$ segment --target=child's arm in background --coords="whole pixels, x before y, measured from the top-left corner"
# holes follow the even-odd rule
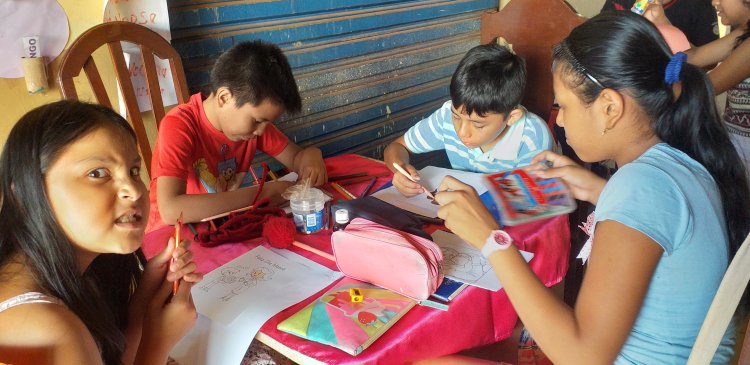
[[[737,38],[744,33],[744,27],[741,29],[737,29],[723,37],[699,47],[694,47],[685,51],[688,56],[688,62],[692,64],[703,68],[712,67],[729,58],[733,53]],[[736,73],[743,74],[737,69],[737,65],[726,67],[720,65],[713,70],[723,69],[713,77],[709,76],[715,88],[717,94],[723,92],[737,84],[748,76],[738,78],[739,76],[733,77]],[[660,0],[656,0],[655,3],[649,5],[644,17],[656,25],[666,24],[671,26],[671,23],[665,14]],[[747,63],[748,57],[742,54],[739,58],[742,62]]]
[[[724,48],[713,51],[718,52],[729,50],[728,54],[713,70],[709,71],[708,76],[717,95],[737,85],[750,76],[750,42],[745,41],[732,50],[736,39],[741,33],[740,30],[733,32],[719,40],[705,46],[709,46],[726,39],[726,43],[723,44]],[[689,62],[693,63],[689,56]]]
[[[186,181],[175,177],[162,176],[157,179],[157,202],[162,220],[167,224],[174,224],[182,212],[185,223],[201,221],[201,219],[250,205],[257,191],[257,186],[230,191],[208,194],[186,194],[187,185]],[[293,183],[278,181],[276,182],[266,182],[258,200],[267,197],[271,199],[272,204],[279,204],[284,202],[280,195]]]
[[[708,75],[714,87],[716,94],[722,93],[738,84],[750,75],[750,44],[744,42],[735,48],[737,40],[745,31],[745,27],[734,30],[724,37],[699,47],[694,47],[684,52],[688,55],[688,62],[699,67],[708,67],[718,64]],[[654,4],[649,6],[648,11],[643,15],[655,24],[669,24],[659,0]]]
[[[421,185],[410,180],[405,176],[396,170],[393,166],[394,163],[400,166],[406,171],[411,174],[412,178],[419,179],[416,168],[409,163],[410,159],[410,152],[405,144],[403,135],[389,144],[384,151],[384,161],[387,167],[394,173],[392,183],[404,196],[411,197],[421,194],[423,189]]]
[[[278,161],[282,163],[286,168],[299,174],[299,181],[303,181],[309,177],[312,186],[320,186],[326,183],[328,179],[325,163],[320,149],[313,147],[302,148],[290,141],[283,151],[274,157]]]

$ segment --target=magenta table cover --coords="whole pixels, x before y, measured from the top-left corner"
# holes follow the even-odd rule
[[[261,328],[262,332],[285,346],[306,356],[328,364],[399,364],[454,353],[499,341],[510,337],[517,320],[517,315],[503,290],[492,292],[470,286],[450,303],[449,311],[445,311],[419,306],[412,309],[379,339],[361,354],[352,356],[336,348],[305,340],[293,335],[276,330],[278,324],[310,303],[327,289],[277,314]],[[567,214],[545,220],[505,228],[520,249],[535,253],[529,265],[544,285],[549,287],[559,283],[567,273],[570,247],[570,234]],[[210,248],[204,248],[197,244],[191,246],[199,272],[207,273],[259,245],[265,243],[262,238],[247,242],[225,244]],[[325,159],[330,177],[365,172],[372,175],[389,172],[382,163],[355,155],[344,155]],[[164,227],[146,235],[142,246],[147,258],[155,256],[163,248],[173,231],[172,227]],[[296,239],[331,254],[330,230],[324,230],[311,235],[297,235]],[[335,263],[307,251],[292,247],[292,251],[335,270]],[[344,186],[352,193],[358,196],[367,187],[369,180]],[[391,176],[379,177],[373,191],[389,182]],[[183,238],[192,236],[187,227],[183,227]],[[335,190],[324,186],[326,190],[341,198]],[[438,229],[433,226],[428,231]]]

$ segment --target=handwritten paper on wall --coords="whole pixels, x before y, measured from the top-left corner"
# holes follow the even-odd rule
[[[156,32],[168,41],[171,41],[171,37],[167,5],[167,1],[161,0],[105,0],[105,8],[103,18],[103,22],[120,21],[127,21],[147,27]],[[130,78],[134,88],[139,108],[142,112],[151,110],[151,103],[140,48],[131,44],[123,43],[123,49],[128,66]],[[177,100],[169,62],[154,56],[162,99],[164,106],[176,104]],[[125,109],[121,101],[121,110]]]

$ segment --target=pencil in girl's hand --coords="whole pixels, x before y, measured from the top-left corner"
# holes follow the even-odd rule
[[[183,219],[183,213],[181,212],[179,217],[175,225],[175,232],[174,236],[175,244],[175,250],[180,244],[180,233],[182,225]],[[176,295],[179,287],[179,278],[173,282],[172,296]],[[174,255],[171,260],[171,264],[175,262]]]

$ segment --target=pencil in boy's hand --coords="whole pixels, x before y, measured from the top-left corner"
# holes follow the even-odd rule
[[[174,236],[175,244],[175,250],[180,244],[180,233],[183,220],[183,213],[181,212],[179,217],[175,225],[175,232]],[[176,295],[179,287],[179,279],[178,279],[173,282],[173,287],[172,292],[173,296]],[[176,262],[175,261],[174,255],[171,260],[171,264],[172,263]]]
[[[433,200],[435,199],[433,194],[419,182],[414,179],[404,168],[397,164],[397,163],[393,162],[392,164],[395,169],[400,173],[407,177],[409,180],[422,186],[422,188],[424,192],[429,198]]]

